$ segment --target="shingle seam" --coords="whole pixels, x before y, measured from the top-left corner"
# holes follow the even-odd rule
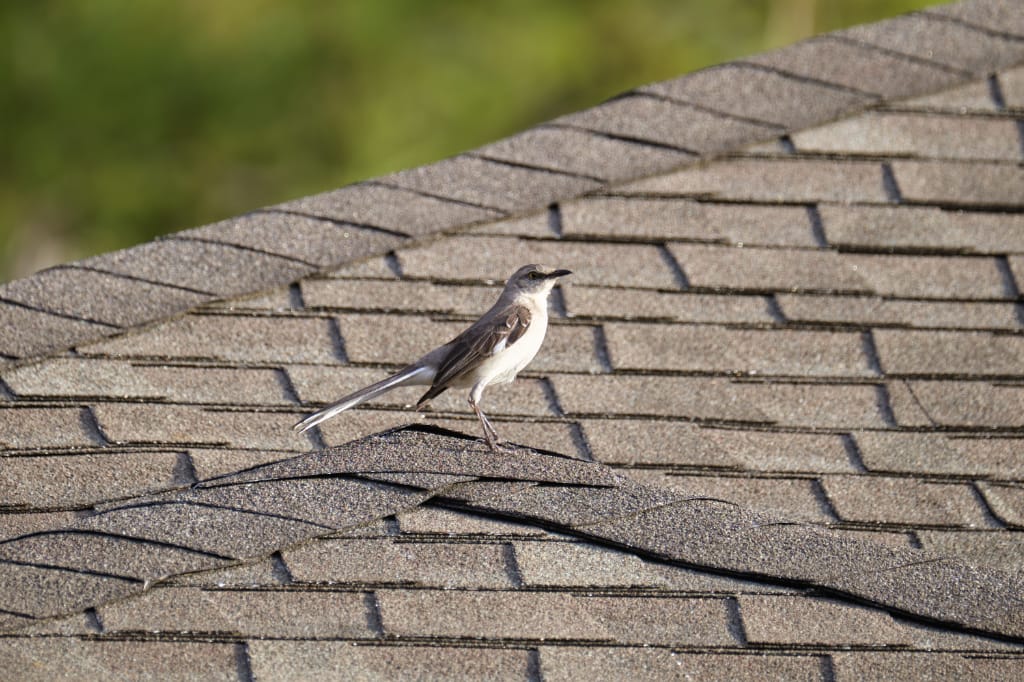
[[[128,281],[133,281],[166,288],[174,289],[213,298],[218,293],[208,290],[204,290],[160,280],[153,279],[100,267],[83,265],[79,263],[69,263],[53,267],[49,271],[61,270],[66,271],[84,271],[97,273]]]
[[[929,20],[933,20],[955,24],[990,36],[1004,39],[1016,42],[1024,42],[1024,34],[1019,34],[1001,30],[966,20],[962,18],[939,12],[932,9],[927,8],[913,14],[915,16],[923,16]]]
[[[106,571],[91,570],[86,568],[62,566],[43,562],[37,562],[5,558],[0,558],[0,565],[10,565],[58,571],[104,578],[108,578],[142,584],[144,581],[134,576],[114,573]]]
[[[567,177],[582,179],[602,184],[607,183],[607,179],[603,178],[543,165],[528,163],[495,156],[485,153],[471,151],[464,154],[466,158],[474,158],[496,164],[514,168],[560,175]]]
[[[91,318],[47,309],[31,304],[0,296],[0,302],[50,316],[76,321],[85,322],[105,327],[115,331],[123,329],[121,326]]]
[[[879,94],[867,91],[851,86],[790,71],[782,67],[741,59],[722,66],[733,64],[769,73],[797,82],[829,89],[863,98],[865,102],[860,106],[854,106],[848,111],[844,110],[842,116],[851,115],[868,108],[877,103],[883,102],[886,98]],[[806,42],[823,41],[828,35],[811,38]]]
[[[610,132],[591,128],[578,124],[556,123],[548,123],[543,126],[550,129],[558,128],[578,131],[604,138],[653,148],[679,152],[693,156],[695,160],[703,155],[702,153],[692,148],[657,141],[645,138]],[[600,188],[593,190],[586,194],[591,194],[596,191],[600,191]],[[573,197],[564,197],[563,201]]]
[[[242,217],[254,215],[285,215],[306,218],[346,228],[352,228],[405,239],[412,239],[413,235],[404,231],[361,222],[327,216],[306,211],[271,207],[267,207],[252,211]]]
[[[322,266],[310,261],[253,246],[247,245],[206,237],[199,237],[182,233],[177,233],[166,237],[167,240],[213,244],[218,246],[229,247],[244,251],[272,257],[287,261],[310,268],[310,271],[323,269]]]

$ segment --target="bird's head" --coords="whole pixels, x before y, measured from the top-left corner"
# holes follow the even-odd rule
[[[506,284],[506,291],[529,294],[545,293],[549,292],[559,278],[572,274],[570,270],[550,268],[546,266],[534,264],[529,264],[518,269],[509,279]]]

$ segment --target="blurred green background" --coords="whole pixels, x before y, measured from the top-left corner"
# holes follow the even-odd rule
[[[799,40],[803,37],[936,4],[933,0],[589,0],[504,0],[491,2],[402,0],[343,2],[323,0],[10,0],[0,3],[0,38],[8,48],[0,67],[0,150],[0,282],[27,275],[42,267],[134,244],[159,235],[458,153],[567,112],[581,109],[633,87]]]

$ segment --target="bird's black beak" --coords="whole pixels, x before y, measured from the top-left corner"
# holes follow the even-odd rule
[[[565,269],[558,269],[546,275],[545,279],[553,279],[565,276],[572,274],[572,271]]]

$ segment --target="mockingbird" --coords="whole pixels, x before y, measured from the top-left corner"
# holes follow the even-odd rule
[[[483,390],[493,384],[510,383],[532,360],[542,345],[548,324],[547,299],[557,279],[570,274],[570,270],[549,268],[533,264],[523,266],[510,277],[494,306],[472,325],[449,342],[433,350],[392,376],[348,395],[294,425],[297,431],[303,432],[342,412],[398,387],[419,385],[431,386],[416,404],[417,409],[449,388],[470,388],[468,401],[481,423],[485,440],[492,451],[499,450],[499,440],[496,431],[480,407]]]

